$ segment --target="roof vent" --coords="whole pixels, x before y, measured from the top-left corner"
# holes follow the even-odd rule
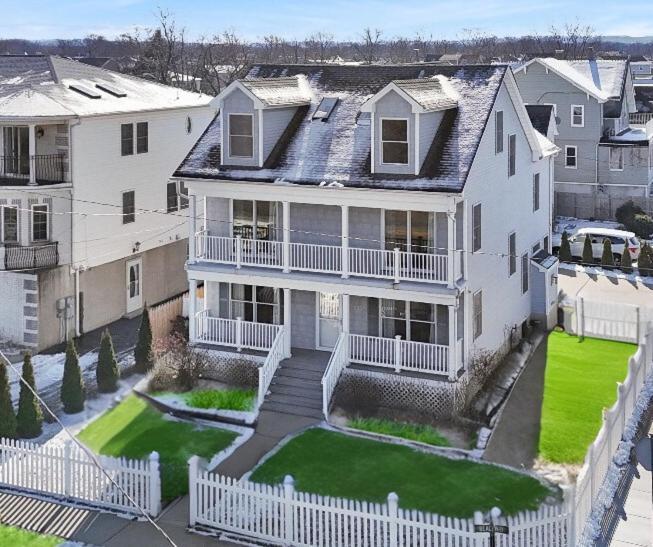
[[[109,84],[105,83],[99,83],[95,85],[99,89],[119,98],[127,97],[127,93],[120,89]]]
[[[323,97],[319,105],[313,115],[312,120],[320,120],[326,122],[334,109],[339,99],[335,97]]]
[[[100,99],[101,95],[97,92],[83,85],[79,84],[74,84],[69,86],[70,89],[80,94],[92,99]]]

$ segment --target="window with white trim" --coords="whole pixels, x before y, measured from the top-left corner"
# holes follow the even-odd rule
[[[511,134],[508,138],[509,143],[508,152],[508,176],[510,177],[515,175],[516,171],[516,134]]]
[[[495,153],[498,154],[503,152],[504,148],[504,115],[503,111],[497,111],[495,114]]]
[[[569,145],[565,145],[565,168],[573,169],[577,169],[577,146]]]
[[[2,241],[5,243],[18,243],[19,238],[18,235],[18,206],[4,205],[2,208]]]
[[[166,200],[166,208],[167,212],[173,212],[188,208],[189,204],[188,191],[183,181],[171,182],[167,183]]]
[[[31,209],[32,237],[32,241],[36,242],[43,241],[47,241],[49,238],[48,222],[49,214],[49,208],[47,204],[34,204]]]
[[[516,273],[517,268],[516,243],[516,232],[511,232],[508,237],[508,248],[509,270],[509,277]]]
[[[229,156],[236,158],[253,158],[253,116],[250,114],[229,114]]]
[[[394,338],[398,336],[405,340],[429,343],[438,343],[437,336],[437,308],[435,304],[416,302],[408,302],[399,300],[381,299],[380,304],[380,331],[383,338]],[[448,333],[447,329],[441,330]]]
[[[624,167],[623,147],[609,147],[609,167],[610,171],[623,171]]]
[[[539,211],[540,206],[540,174],[536,173],[533,177],[533,212]]]
[[[474,205],[472,211],[472,251],[475,252],[481,250],[482,240],[482,213],[481,204],[479,203]]]
[[[280,324],[283,315],[282,308],[282,292],[279,288],[239,284],[231,284],[230,289],[230,319],[237,319],[239,316],[242,320],[261,323],[274,324]]]
[[[381,163],[388,165],[408,165],[408,119],[397,119],[381,118]]]
[[[571,127],[584,127],[584,105],[571,105]]]
[[[483,325],[482,295],[482,289],[473,294],[473,339],[476,339],[482,335]]]

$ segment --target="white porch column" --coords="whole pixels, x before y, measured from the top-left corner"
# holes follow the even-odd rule
[[[189,317],[189,340],[191,344],[195,344],[197,336],[196,329],[196,302],[197,284],[197,280],[191,278],[189,281],[188,313]]]
[[[290,272],[290,246],[289,248],[290,240],[290,206],[289,202],[285,201],[282,204],[283,240],[283,272],[286,273]]]
[[[454,286],[455,279],[454,278],[456,253],[455,252],[455,213],[452,212],[447,214],[447,249],[448,253],[447,268],[447,286],[451,288]]]
[[[449,340],[448,363],[449,378],[453,381],[456,377],[456,363],[457,365],[456,356],[456,319],[455,306],[448,306],[448,318]]]
[[[189,198],[189,220],[188,224],[189,228],[189,250],[188,263],[196,263],[196,231],[197,233],[196,224],[197,211],[196,200],[196,195],[190,193]]]
[[[285,340],[285,352],[286,358],[291,357],[291,290],[288,288],[284,288],[283,293],[284,305],[283,322],[286,335]]]
[[[350,332],[350,294],[342,294],[342,331],[347,334]]]
[[[341,258],[342,278],[349,278],[349,205],[341,205]]]
[[[37,185],[36,178],[36,129],[35,131],[36,126],[34,124],[30,124],[29,127],[29,185]]]

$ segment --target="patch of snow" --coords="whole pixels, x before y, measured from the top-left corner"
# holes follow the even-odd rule
[[[583,273],[590,275],[599,275],[616,279],[620,279],[627,280],[631,282],[637,282],[650,285],[653,281],[653,276],[642,276],[637,273],[625,273],[619,270],[609,270],[602,268],[599,266],[585,266],[576,264],[560,262],[559,269],[569,271],[573,271]],[[566,298],[563,305],[573,305],[573,300]]]

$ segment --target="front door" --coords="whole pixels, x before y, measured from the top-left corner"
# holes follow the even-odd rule
[[[318,315],[317,320],[317,349],[325,349],[323,350],[333,349],[341,332],[341,298],[339,294],[335,293],[317,293],[317,300]]]
[[[126,308],[128,314],[140,309],[142,306],[142,259],[129,260],[126,265],[127,289],[127,301]]]

